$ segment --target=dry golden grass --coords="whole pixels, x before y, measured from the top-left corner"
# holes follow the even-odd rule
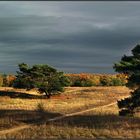
[[[108,107],[103,108],[100,106],[109,104],[115,102],[119,99],[129,96],[130,90],[125,87],[68,87],[63,94],[59,96],[59,95],[55,96],[50,99],[25,99],[4,97],[0,97],[0,103],[1,115],[0,120],[1,130],[6,128],[15,127],[19,125],[28,124],[32,124],[34,125],[26,129],[21,130],[6,134],[1,135],[0,138],[6,139],[10,138],[19,139],[30,138],[28,139],[35,138],[79,138],[140,138],[140,118],[118,117],[118,108],[116,104]],[[95,107],[100,107],[92,111],[86,113],[64,118],[60,120],[57,120],[53,122],[43,123],[49,119],[54,117],[63,115],[87,109],[94,108]],[[9,118],[7,127],[5,121]],[[42,123],[36,123],[42,118]],[[4,116],[8,118],[4,120]],[[41,112],[42,108],[44,110]],[[40,103],[40,107],[38,106]]]
[[[121,98],[128,95],[129,94],[129,90],[125,87],[82,87],[68,87],[63,94],[55,96],[50,99],[28,99],[14,98],[4,97],[0,97],[0,109],[13,109],[30,110],[35,110],[38,103],[43,103],[45,108],[47,111],[56,112],[63,113],[61,114],[73,112],[80,109],[81,110],[86,109],[92,106],[95,107],[95,106],[99,106],[110,103],[116,101]]]

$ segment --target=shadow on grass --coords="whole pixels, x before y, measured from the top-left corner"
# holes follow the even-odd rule
[[[0,96],[9,96],[11,98],[15,98],[28,99],[48,99],[48,97],[44,95],[39,95],[41,96],[37,95],[33,95],[25,93],[20,92],[6,91],[0,91]]]
[[[75,127],[80,127],[100,129],[113,129],[117,128],[118,129],[124,127],[122,128],[129,129],[140,129],[140,118],[120,117],[122,116],[112,115],[77,115],[75,116],[68,117],[61,119],[63,120],[57,120],[53,122],[53,125],[61,126],[65,126],[66,124],[66,126]]]
[[[6,117],[13,119],[13,120],[18,122],[30,124],[32,123],[37,124],[41,124],[45,122],[47,122],[47,124],[49,124],[53,123],[53,125],[60,126],[78,127],[93,128],[98,129],[102,129],[123,128],[121,127],[128,129],[140,129],[140,118],[139,118],[133,117],[135,118],[127,117],[123,117],[115,115],[98,115],[94,114],[88,115],[79,115],[67,117],[65,117],[59,120],[56,120],[52,122],[48,122],[47,120],[57,117],[62,116],[62,114],[58,113],[51,112],[45,111],[33,110],[35,111],[29,110],[0,110],[0,119]]]
[[[43,112],[26,110],[0,110],[0,119],[4,117],[9,117],[16,121],[20,123],[31,124],[39,125],[47,123],[48,126],[52,124],[54,127],[57,126],[64,127],[65,129],[65,125],[67,127],[75,128],[74,129],[78,127],[93,129],[98,129],[96,130],[103,129],[109,129],[111,132],[113,128],[114,129],[118,129],[122,128],[127,130],[130,129],[134,129],[135,132],[135,129],[139,130],[140,128],[140,118],[136,118],[122,117],[115,115],[92,115],[94,114],[88,115],[79,115],[63,118],[62,119],[51,122],[47,122],[47,120],[60,116],[63,114],[50,112],[45,111]],[[74,140],[73,138],[72,140]],[[131,138],[130,140],[132,140]]]
[[[41,112],[38,110],[33,111],[31,110],[0,110],[0,120],[4,118],[7,118],[9,121],[9,119],[14,121],[15,122],[21,123],[32,124],[39,124],[51,118],[58,117],[56,116],[60,116],[62,115],[58,113],[46,112],[48,111]],[[6,119],[5,120],[6,122]]]

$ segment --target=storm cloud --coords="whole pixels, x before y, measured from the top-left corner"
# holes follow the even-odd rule
[[[32,1],[12,2],[0,2],[0,72],[11,73],[15,73],[17,70],[17,65],[22,62],[27,63],[31,65],[36,64],[48,64],[55,67],[60,70],[70,73],[88,72],[93,73],[115,73],[112,67],[114,63],[120,60],[122,55],[126,54],[130,54],[131,49],[138,43],[140,42],[140,2],[96,2],[98,1],[90,2],[70,2],[66,1],[54,2],[46,1],[38,2]]]

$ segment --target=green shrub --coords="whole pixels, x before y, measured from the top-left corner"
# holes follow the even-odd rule
[[[111,85],[111,81],[110,77],[102,76],[100,79],[100,85],[103,86],[110,86]]]
[[[80,79],[76,79],[73,84],[72,86],[86,87],[89,87],[93,85],[92,81],[88,79],[82,79],[78,78]]]
[[[100,81],[100,85],[105,86],[124,86],[126,84],[125,80],[120,79],[122,78],[116,77],[111,76],[113,77],[106,76],[102,76],[104,77],[101,77]]]
[[[119,78],[112,78],[111,81],[112,84],[110,85],[115,86],[124,86],[125,85],[124,81]]]

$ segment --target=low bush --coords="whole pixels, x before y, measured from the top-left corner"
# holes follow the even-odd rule
[[[105,86],[124,86],[126,83],[127,82],[123,79],[119,77],[115,76],[102,76],[100,79],[100,85]]]
[[[41,102],[42,103],[38,103],[37,106],[36,110],[41,113],[44,113],[45,112],[45,108],[43,103]]]
[[[5,87],[12,87],[15,79],[16,79],[15,75],[8,75],[4,74],[2,75],[3,81],[3,82],[2,86]]]
[[[72,85],[70,86],[77,86],[84,87],[88,87],[93,86],[93,84],[91,80],[89,79],[76,79]]]

